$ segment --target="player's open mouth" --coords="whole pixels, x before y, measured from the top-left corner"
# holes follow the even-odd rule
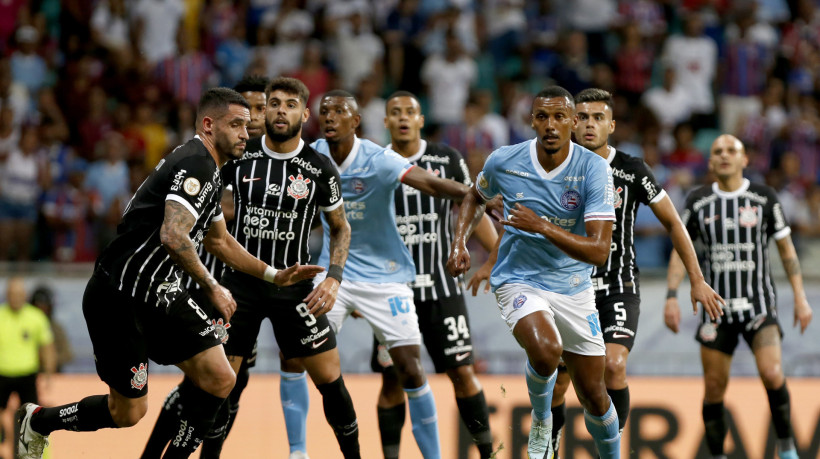
[[[289,124],[286,120],[277,120],[274,122],[274,126],[278,128],[287,128]]]
[[[597,137],[596,136],[595,134],[588,134],[590,133],[586,134],[585,133],[584,138],[587,140],[593,140]]]

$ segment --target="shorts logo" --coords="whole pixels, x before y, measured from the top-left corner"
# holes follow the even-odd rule
[[[304,178],[302,174],[298,174],[295,178],[292,174],[288,177],[291,182],[287,189],[288,195],[292,197],[297,200],[304,198],[308,196],[310,191],[307,185],[312,181],[308,178]]]
[[[705,342],[712,342],[716,340],[717,336],[717,328],[715,324],[710,322],[711,323],[706,323],[702,324],[699,331],[699,335],[701,339]]]
[[[586,316],[592,336],[596,336],[600,333],[602,333],[601,330],[598,316],[598,312]]]
[[[527,299],[526,295],[522,294],[520,294],[514,298],[513,303],[513,307],[514,309],[518,309],[522,307],[527,300]]]
[[[739,213],[739,218],[738,220],[740,225],[747,228],[755,227],[758,222],[758,207],[750,206],[748,207],[741,207],[738,209]]]
[[[214,328],[215,336],[220,340],[223,345],[228,341],[229,335],[227,331],[231,327],[231,323],[225,323],[222,318],[217,319],[219,320],[211,319],[211,323]]]
[[[186,193],[191,196],[194,196],[198,194],[201,188],[200,182],[194,177],[188,177],[183,183],[183,188]]]
[[[366,191],[367,187],[365,183],[362,179],[358,178],[351,179],[351,183],[354,193],[359,194],[360,194]]]
[[[564,192],[561,197],[560,200],[561,205],[567,210],[574,210],[578,208],[581,204],[581,197],[579,192],[571,189]]]
[[[131,379],[131,387],[137,390],[140,390],[146,385],[148,376],[147,367],[147,363],[140,363],[138,368],[133,366],[130,371],[133,373],[133,377]]]
[[[266,192],[267,195],[278,196],[282,195],[281,194],[281,189],[279,185],[277,184],[270,184],[267,189]]]
[[[319,348],[322,345],[327,341],[328,341],[329,338],[325,338],[322,340],[317,342],[313,342],[312,344],[312,348],[315,349]]]
[[[630,336],[626,334],[616,333],[618,332],[612,334],[613,338],[620,339],[629,338]]]
[[[465,352],[467,353],[458,354],[455,356],[455,360],[460,362],[461,361],[465,359],[472,353],[468,352]]]

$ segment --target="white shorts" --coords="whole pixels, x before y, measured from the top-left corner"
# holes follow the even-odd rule
[[[337,299],[332,310],[327,313],[327,317],[336,334],[340,331],[344,320],[355,310],[359,311],[368,322],[379,342],[384,344],[389,349],[395,347],[410,345],[421,345],[421,338],[416,311],[413,299],[413,290],[404,283],[373,283],[344,280],[340,285],[337,295]],[[314,279],[314,286],[325,279],[325,274],[321,274]]]
[[[540,311],[546,311],[550,320],[554,323],[561,337],[564,350],[581,355],[594,356],[605,356],[605,345],[595,302],[594,290],[590,288],[574,295],[567,295],[541,290],[525,284],[504,284],[496,290],[495,295],[502,316],[511,332],[519,320],[528,315]]]

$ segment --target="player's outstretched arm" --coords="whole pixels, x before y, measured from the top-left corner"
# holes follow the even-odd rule
[[[503,224],[524,231],[540,234],[569,256],[580,261],[597,266],[603,265],[609,256],[613,227],[612,220],[593,220],[585,222],[585,227],[587,236],[577,235],[564,230],[558,226],[538,216],[531,209],[517,202],[509,211],[507,219],[500,222]]]
[[[196,251],[195,245],[188,234],[196,223],[196,217],[180,203],[172,200],[166,200],[164,218],[160,231],[160,240],[172,260],[198,283],[220,313],[228,321],[237,307],[229,291],[220,285],[213,277],[202,263]],[[225,227],[224,221],[220,221],[221,225]]]
[[[470,188],[462,183],[448,179],[444,179],[437,177],[421,167],[413,167],[402,177],[402,182],[426,194],[434,197],[447,199],[459,202],[469,193]]]
[[[485,206],[485,201],[474,188],[470,188],[459,208],[459,216],[456,225],[453,243],[451,249],[447,262],[447,270],[451,276],[457,276],[466,272],[470,269],[470,256],[466,246],[466,241],[484,214]]]
[[[804,290],[801,269],[794,245],[790,235],[787,235],[776,241],[778,249],[783,265],[785,271],[793,290],[795,300],[794,313],[794,326],[800,325],[801,335],[808,326],[812,318],[813,313],[809,304]]]
[[[206,250],[213,254],[231,268],[281,286],[286,286],[307,279],[311,279],[325,269],[319,266],[297,264],[282,270],[277,270],[252,255],[228,233],[224,219],[212,223],[208,233],[204,240]]]
[[[490,282],[491,272],[497,260],[498,252],[501,240],[504,230],[502,229],[496,240],[494,247],[490,250],[488,259],[474,274],[468,281],[467,288],[472,291],[472,295],[476,296],[482,281],[487,281],[483,293],[488,293],[491,287]]]
[[[697,303],[700,302],[709,316],[714,320],[723,314],[722,306],[726,303],[706,282],[699,265],[694,247],[686,229],[669,197],[665,197],[650,207],[670,235],[675,251],[679,256],[688,274],[691,287],[690,294],[693,307],[697,311]]]
[[[664,321],[667,327],[675,333],[678,333],[681,318],[679,305],[677,298],[677,290],[685,274],[684,265],[677,252],[674,249],[671,254],[667,274],[667,285],[668,289],[666,302],[664,312]],[[694,313],[698,312],[696,304],[694,307]]]
[[[343,270],[347,257],[350,243],[351,229],[345,215],[344,207],[340,205],[332,211],[324,213],[330,230],[329,236],[330,242],[329,250],[330,256],[330,266],[327,277],[320,283],[313,290],[304,300],[310,313],[316,316],[330,311],[335,303]]]

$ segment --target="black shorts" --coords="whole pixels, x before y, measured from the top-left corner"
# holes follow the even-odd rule
[[[303,300],[313,289],[313,283],[308,280],[286,287],[279,287],[244,274],[231,271],[223,277],[222,284],[230,290],[237,303],[237,309],[231,320],[230,337],[225,346],[227,355],[251,356],[262,322],[266,317],[271,321],[276,341],[286,359],[315,355],[336,348],[336,337],[325,315],[315,317],[309,313]]]
[[[87,285],[83,298],[83,311],[93,346],[95,362],[98,374],[102,380],[121,394],[132,399],[147,395],[148,358],[165,366],[180,363],[203,351],[222,343],[208,314],[186,291],[177,296],[167,309],[148,305],[116,289],[104,274],[94,273]]]
[[[415,302],[420,331],[426,348],[434,364],[436,373],[444,373],[446,370],[475,363],[467,307],[463,296],[457,295],[433,300]],[[384,365],[384,355],[380,360],[377,347],[378,343],[374,341],[374,347],[371,359],[371,367],[374,372],[380,372]]]
[[[38,403],[37,380],[37,374],[16,377],[10,377],[0,376],[0,410],[6,410],[11,393],[17,393],[20,400],[20,404],[29,403]]]
[[[755,320],[749,321],[735,321],[731,323],[724,321],[718,324],[710,322],[704,322],[698,327],[696,335],[696,340],[709,349],[717,350],[732,356],[739,342],[739,337],[742,335],[747,344],[751,347],[755,336],[759,330],[769,325],[776,325],[782,339],[783,332],[778,320],[769,314],[767,314]]]
[[[596,294],[596,307],[599,312],[599,319],[605,343],[614,343],[624,345],[630,352],[634,344],[639,320],[640,308],[640,294],[628,293],[618,293],[605,296],[601,292]]]

